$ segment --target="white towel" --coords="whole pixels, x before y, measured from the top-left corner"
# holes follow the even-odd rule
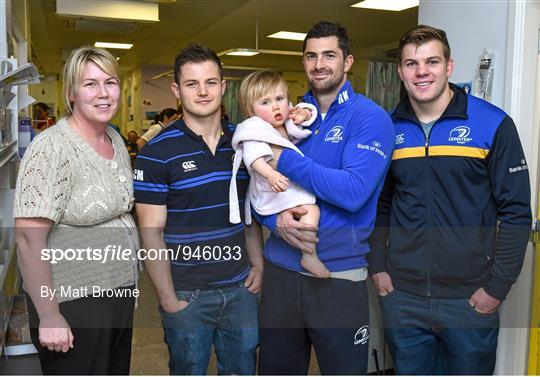
[[[232,142],[232,146],[236,151],[233,163],[232,178],[230,184],[229,196],[230,212],[230,223],[241,223],[238,199],[236,180],[237,173],[242,161],[243,161],[248,168],[258,158],[263,157],[268,161],[273,159],[273,153],[269,144],[272,144],[291,149],[303,156],[302,152],[289,140],[285,138],[270,124],[258,117],[252,117],[237,125]],[[310,135],[311,131],[296,125],[289,119],[286,123],[286,128],[289,134],[296,142]],[[247,191],[245,203],[245,220],[248,226],[251,222],[250,190]],[[314,105],[302,103],[296,106],[309,108],[312,112],[311,119],[301,124],[306,125],[311,125],[317,117],[317,111]]]

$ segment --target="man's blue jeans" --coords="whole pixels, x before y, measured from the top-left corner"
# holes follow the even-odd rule
[[[455,375],[486,375],[493,374],[495,364],[499,323],[499,315],[497,311],[489,315],[480,314],[468,303],[468,298],[450,299],[439,299],[415,295],[394,289],[390,294],[379,298],[385,329],[385,336],[392,354],[396,374],[415,375],[432,375],[436,374]]]
[[[168,346],[170,355],[169,366],[171,375],[206,375],[212,346],[216,349],[218,374],[233,375],[254,375],[256,370],[256,348],[258,344],[258,295],[250,292],[241,282],[231,286],[219,288],[189,291],[176,291],[177,298],[190,302],[186,308],[176,313],[170,313],[160,310],[165,334],[165,340]]]

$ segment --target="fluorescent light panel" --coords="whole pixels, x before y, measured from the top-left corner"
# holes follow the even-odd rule
[[[217,53],[218,57],[226,55],[233,56],[253,56],[259,54],[284,55],[293,56],[303,56],[303,53],[299,51],[275,50],[260,49],[244,48],[235,48],[226,50]]]
[[[266,37],[271,38],[283,39],[292,40],[303,41],[305,38],[307,34],[306,33],[302,33],[285,31],[279,31],[279,32],[269,35]]]
[[[384,10],[391,11],[400,11],[411,8],[419,6],[419,0],[365,0],[354,4],[350,6],[352,7],[370,9]]]
[[[121,43],[101,42],[95,42],[94,46],[97,47],[103,48],[118,49],[131,49],[133,46],[133,44]]]
[[[247,57],[256,55],[260,54],[258,53],[260,52],[247,49],[236,49],[227,53],[226,54],[226,55],[233,56],[247,56]]]
[[[56,0],[56,13],[61,16],[76,17],[110,19],[131,21],[154,22],[159,22],[159,4],[144,1],[124,0],[90,1],[84,0]]]

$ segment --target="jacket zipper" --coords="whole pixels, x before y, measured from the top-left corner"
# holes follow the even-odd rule
[[[428,201],[428,220],[426,226],[427,237],[426,248],[428,259],[426,275],[427,279],[426,286],[426,294],[429,298],[431,295],[431,271],[432,257],[431,252],[429,246],[431,244],[432,232],[432,228],[431,203],[431,196]],[[426,165],[429,169],[429,142],[431,133],[437,122],[437,120],[432,126],[427,136],[425,136],[425,151]],[[432,193],[431,186],[430,175],[426,174],[427,185],[426,185],[428,193]],[[425,135],[422,125],[420,125],[422,131]]]
[[[318,110],[319,111],[319,115],[317,115],[321,117],[321,120],[317,127],[313,132],[313,136],[318,136],[330,112],[331,105],[328,109],[324,118],[323,118],[321,113],[320,108],[316,102],[317,111]],[[324,140],[321,134],[321,136],[314,139],[314,143],[312,143],[310,149],[309,149],[311,157],[315,162],[315,160],[312,152],[319,149],[322,142]]]
[[[324,118],[323,119],[322,114],[319,107],[318,108],[318,104],[315,106],[317,107],[317,111],[319,111],[319,116],[321,117],[321,121],[318,125],[316,129],[315,129],[313,133],[314,135],[318,135],[320,131],[320,129],[325,120],[328,115],[330,108],[328,109]]]

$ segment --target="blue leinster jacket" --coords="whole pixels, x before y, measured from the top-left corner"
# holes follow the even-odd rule
[[[510,117],[500,109],[478,98],[468,95],[459,88],[451,84],[454,95],[446,110],[433,126],[427,138],[407,99],[398,105],[392,116],[396,134],[396,143],[391,165],[378,206],[376,228],[370,240],[373,250],[369,256],[370,274],[385,271],[389,273],[396,288],[419,295],[446,298],[459,298],[468,297],[481,286],[493,297],[503,300],[520,273],[531,225],[530,193],[528,169],[515,125]]]
[[[317,252],[320,259],[330,271],[344,271],[367,266],[366,255],[370,251],[368,240],[374,226],[377,203],[391,159],[395,136],[392,127],[391,119],[385,111],[367,98],[355,92],[348,80],[340,90],[334,101],[329,108],[323,120],[320,114],[320,108],[312,92],[307,93],[303,100],[316,106],[319,112],[317,119],[310,127],[313,133],[297,145],[304,156],[286,148],[280,156],[277,167],[280,172],[316,196],[321,213],[318,236]],[[265,244],[264,257],[275,265],[291,270],[303,271],[300,263],[301,253],[290,246],[273,233]],[[276,222],[276,214],[259,219],[271,230],[275,230]]]

